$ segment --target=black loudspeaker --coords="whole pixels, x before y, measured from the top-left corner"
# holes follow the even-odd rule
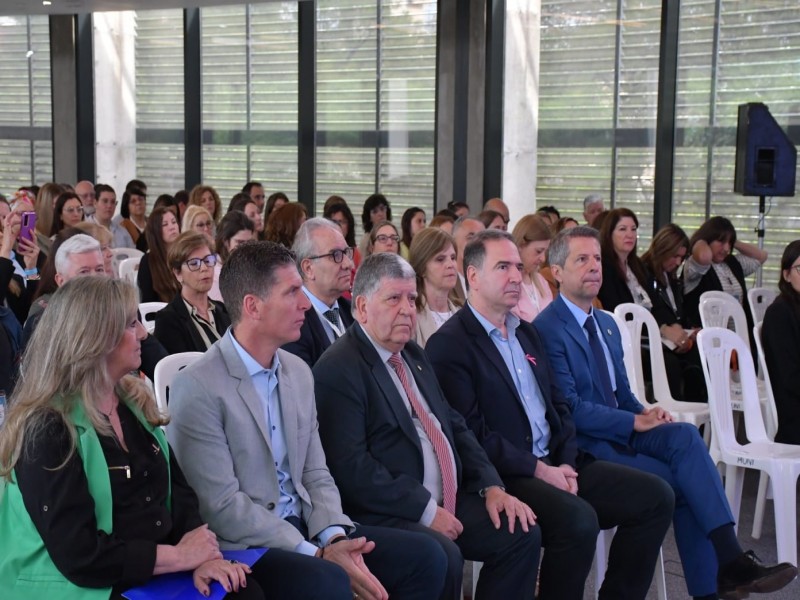
[[[734,185],[734,192],[747,196],[795,196],[797,150],[783,130],[770,113],[768,107],[762,103],[739,104]]]

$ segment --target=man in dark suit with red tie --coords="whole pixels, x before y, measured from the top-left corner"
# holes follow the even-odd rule
[[[460,415],[447,404],[438,385],[433,369],[423,350],[410,338],[414,330],[416,289],[415,272],[398,254],[381,253],[368,257],[357,272],[353,290],[356,323],[324,353],[313,369],[321,437],[328,464],[342,497],[343,505],[356,521],[425,533],[438,540],[448,557],[448,571],[443,598],[460,599],[463,558],[483,561],[476,598],[534,598],[541,537],[530,508],[504,491],[502,480]]]

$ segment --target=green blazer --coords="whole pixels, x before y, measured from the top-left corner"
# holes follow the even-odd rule
[[[14,480],[13,471],[11,481],[0,480],[0,588],[4,600],[26,600],[46,597],[61,600],[108,600],[112,588],[89,588],[74,586],[54,565],[41,538],[24,505],[22,495]],[[112,509],[113,505],[108,467],[97,433],[78,401],[70,416],[77,430],[77,451],[82,461],[87,478],[90,493],[94,500],[97,528],[110,535],[112,528]],[[163,430],[159,427],[152,427],[137,408],[128,405],[145,428],[153,434],[161,448],[169,469],[169,449]],[[171,486],[167,498],[168,507],[171,506]]]

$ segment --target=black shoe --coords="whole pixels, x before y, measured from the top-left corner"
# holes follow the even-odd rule
[[[717,576],[718,594],[722,600],[737,600],[748,598],[750,593],[769,593],[781,589],[797,577],[797,568],[789,563],[782,563],[772,566],[764,566],[753,551],[747,551],[731,562],[720,568]]]

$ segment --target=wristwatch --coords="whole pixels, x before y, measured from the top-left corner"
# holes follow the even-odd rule
[[[478,493],[481,498],[485,497],[488,490],[495,487],[500,489],[505,492],[505,487],[503,486],[497,485],[493,485],[485,488],[480,489]]]

